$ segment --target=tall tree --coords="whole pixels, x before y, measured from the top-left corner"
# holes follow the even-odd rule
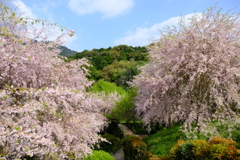
[[[129,87],[128,82],[132,80],[135,75],[139,74],[139,70],[137,68],[138,64],[136,63],[138,62],[132,61],[120,60],[122,61],[117,61],[108,66],[104,67],[101,73],[101,77],[102,76],[104,80],[112,82],[114,82],[119,86],[126,88],[128,88]]]
[[[215,132],[214,129],[207,128],[207,122],[216,120],[220,121],[233,120],[233,125],[240,122],[234,118],[239,118],[240,112],[240,73],[240,24],[239,22],[240,18],[239,14],[222,13],[215,8],[210,8],[208,11],[201,14],[195,14],[187,25],[183,16],[178,27],[172,28],[168,27],[159,40],[150,45],[150,63],[141,68],[141,74],[137,76],[133,83],[138,89],[136,108],[138,116],[149,126],[152,122],[156,122],[168,126],[174,123],[181,122],[185,122],[185,129],[191,129],[186,127],[193,122],[197,122],[196,130],[204,132]]]
[[[78,158],[91,151],[91,147],[101,139],[97,133],[107,124],[104,115],[114,103],[117,98],[114,94],[109,94],[108,97],[102,94],[92,94],[85,91],[85,87],[89,87],[92,83],[85,78],[88,73],[84,66],[88,65],[85,59],[66,63],[64,57],[59,56],[59,46],[67,36],[73,36],[73,31],[66,30],[53,41],[46,42],[48,35],[54,31],[60,31],[58,27],[43,21],[20,17],[9,9],[0,4],[0,15],[1,19],[0,36],[0,116],[0,156],[4,159],[17,159],[26,156],[35,156],[41,159],[45,156],[63,159],[73,156],[74,158]]]

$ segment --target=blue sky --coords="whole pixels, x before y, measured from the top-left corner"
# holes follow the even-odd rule
[[[2,3],[10,8],[17,8],[16,12],[24,12],[26,16],[39,19],[46,20],[56,23],[67,28],[75,31],[75,36],[68,40],[66,46],[75,51],[82,51],[85,49],[90,50],[96,48],[106,48],[122,44],[137,46],[141,46],[148,45],[154,39],[159,39],[159,30],[163,29],[164,25],[176,25],[180,16],[185,15],[188,17],[195,13],[199,13],[204,11],[208,8],[215,5],[217,1],[219,7],[225,10],[233,9],[234,12],[240,12],[240,0],[1,0]]]

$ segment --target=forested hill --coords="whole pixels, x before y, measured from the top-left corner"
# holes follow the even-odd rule
[[[74,56],[70,57],[76,59],[80,59],[84,57],[92,61],[93,64],[96,69],[100,70],[104,68],[106,66],[111,64],[115,61],[119,61],[123,60],[130,61],[130,60],[135,61],[147,61],[148,58],[147,57],[148,55],[146,47],[137,46],[137,47],[130,46],[124,45],[120,45],[112,47],[89,50],[85,50],[81,52],[79,52]]]
[[[61,51],[60,54],[60,55],[65,56],[67,57],[76,55],[77,53],[77,52],[70,49],[64,46],[60,46]]]
[[[89,50],[85,50],[81,52],[79,52],[74,56],[68,57],[71,59],[80,59],[84,57],[87,58],[92,65],[93,66],[89,68],[90,70],[90,75],[92,75],[88,78],[96,80],[103,79],[106,81],[113,82],[122,87],[128,87],[128,86],[127,82],[132,80],[134,76],[140,73],[138,69],[138,67],[144,64],[148,61],[148,51],[146,47],[142,47],[138,46],[136,47],[124,45],[120,45],[112,47]]]

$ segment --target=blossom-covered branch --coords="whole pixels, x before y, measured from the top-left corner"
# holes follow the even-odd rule
[[[207,127],[207,123],[211,121],[219,121],[234,120],[239,117],[240,113],[240,73],[240,15],[227,13],[223,14],[215,8],[211,8],[207,12],[193,16],[188,24],[185,24],[183,16],[178,26],[174,28],[169,27],[162,35],[161,39],[154,42],[150,45],[150,63],[141,68],[141,74],[137,76],[133,83],[139,90],[136,105],[137,114],[148,126],[153,122],[168,126],[174,123],[185,122],[185,129],[190,128],[186,127],[193,122],[197,122],[197,130],[205,133]]]
[[[103,139],[98,134],[107,124],[104,114],[109,111],[110,107],[114,106],[114,102],[118,100],[117,95],[113,94],[106,96],[102,94],[94,94],[86,92],[85,88],[91,86],[92,82],[87,80],[85,76],[89,73],[83,66],[89,65],[85,59],[82,59],[77,61],[65,62],[65,58],[58,55],[60,51],[59,46],[67,36],[71,36],[75,32],[63,33],[52,40],[48,41],[48,33],[53,29],[48,25],[38,25],[34,27],[34,22],[31,26],[27,20],[19,16],[0,4],[1,9],[0,16],[2,20],[0,27],[0,125],[0,155],[5,159],[17,159],[26,156],[34,156],[43,159],[43,157],[54,157],[60,159],[68,158],[70,155],[78,158],[91,151],[93,145]],[[38,19],[37,22],[43,22]]]

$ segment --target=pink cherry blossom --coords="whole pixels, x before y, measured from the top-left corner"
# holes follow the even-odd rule
[[[42,29],[38,28],[26,36],[26,27],[34,28],[34,25],[30,26],[25,24],[31,19],[23,19],[19,21],[20,17],[17,16],[13,17],[10,10],[6,9],[0,3],[0,17],[4,17],[4,22],[0,29],[0,34],[6,33],[1,36],[1,46],[5,48],[0,50],[0,141],[1,155],[0,159],[18,159],[26,155],[32,156],[34,155],[42,159],[49,155],[55,155],[55,158],[62,159],[68,158],[69,154],[73,154],[75,158],[80,158],[85,154],[90,153],[94,145],[103,139],[97,134],[107,125],[107,121],[104,116],[118,99],[116,95],[112,94],[107,97],[103,94],[95,94],[86,92],[85,88],[91,86],[92,82],[86,79],[87,71],[83,66],[89,66],[85,58],[77,61],[65,62],[65,58],[59,56],[59,44],[61,44],[61,38],[58,38],[54,41],[47,42],[43,40],[47,34],[41,35],[52,29],[53,26],[45,24]],[[64,33],[58,37],[64,37],[68,34]],[[10,15],[13,18],[9,19]]]
[[[227,123],[231,122],[232,126],[239,124],[236,119],[240,114],[240,82],[239,84],[240,76],[240,14],[224,14],[213,9],[210,9],[200,15],[196,14],[191,20],[189,24],[185,24],[183,16],[178,27],[174,28],[169,27],[166,31],[162,33],[162,37],[150,47],[150,63],[140,68],[141,74],[137,75],[132,84],[138,88],[138,95],[136,99],[136,108],[138,117],[144,121],[146,125],[150,125],[152,122],[167,126],[176,123],[184,123],[185,131],[190,132],[191,128],[190,124],[197,121],[197,127],[191,131],[196,130],[203,132],[210,132],[216,135],[216,129],[210,129],[206,127],[209,122],[218,120]]]

